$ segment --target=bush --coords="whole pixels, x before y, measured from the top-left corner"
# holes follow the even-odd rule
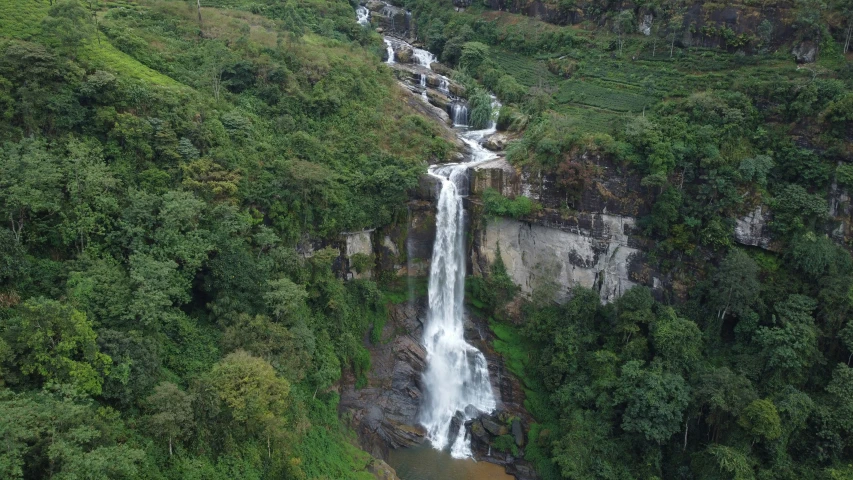
[[[517,219],[531,215],[541,210],[541,204],[525,196],[518,196],[512,199],[505,197],[495,189],[488,189],[481,194],[485,212],[490,215],[496,216],[509,217]]]

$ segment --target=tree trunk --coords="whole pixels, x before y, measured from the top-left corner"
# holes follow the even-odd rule
[[[685,422],[685,428],[683,444],[683,451],[686,451],[688,437],[689,423],[688,425],[689,420],[689,416],[688,418]]]
[[[843,52],[845,54],[848,52],[851,40],[851,34],[853,34],[853,20],[852,18],[848,25],[844,47]]]
[[[202,18],[200,8],[201,10],[200,0],[197,0],[197,8],[199,25],[202,26],[203,22],[202,23]]]
[[[169,440],[168,438],[169,444],[169,450],[170,458],[173,454],[172,441],[172,436],[169,436]]]

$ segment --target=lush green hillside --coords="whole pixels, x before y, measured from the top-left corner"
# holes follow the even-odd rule
[[[462,12],[448,2],[411,1],[421,39],[445,61],[487,85],[506,101],[498,125],[519,132],[506,157],[518,168],[549,176],[550,204],[521,211],[526,220],[552,226],[556,217],[570,226],[582,212],[584,196],[605,195],[608,183],[629,182],[643,200],[634,239],[647,253],[647,267],[668,282],[654,291],[638,286],[612,305],[600,306],[598,293],[578,287],[564,306],[552,303],[557,286],[544,282],[521,307],[503,308],[508,277],[500,264],[492,266],[491,278],[471,280],[472,304],[494,319],[495,348],[504,355],[509,368],[526,380],[528,409],[537,418],[524,453],[544,478],[589,479],[839,479],[853,476],[853,433],[850,416],[853,290],[849,202],[853,164],[853,62],[843,53],[847,8],[843,3],[816,6],[803,2],[780,6],[796,26],[773,39],[773,48],[759,48],[755,42],[711,47],[676,40],[666,23],[650,37],[636,32],[643,14],[663,13],[671,2],[614,5],[595,2],[566,2],[565,9],[598,6],[593,20],[563,27],[473,4]],[[735,237],[736,224],[760,206],[771,215],[763,220],[762,241],[747,245]],[[522,203],[487,189],[482,199],[487,214],[519,217],[508,206]],[[815,63],[796,63],[791,49],[806,41],[821,43]],[[780,12],[769,8],[761,11],[775,23]],[[531,3],[506,3],[511,10]],[[812,28],[802,23],[811,11]]]
[[[391,75],[376,56],[382,39],[355,24],[352,6],[341,2],[223,2],[201,9],[182,1],[98,2],[12,0],[0,6],[0,320],[0,478],[366,478],[370,457],[356,448],[337,420],[335,384],[344,369],[361,376],[370,363],[360,340],[384,309],[377,286],[369,281],[341,282],[332,272],[333,250],[297,251],[296,245],[333,239],[342,231],[387,225],[405,210],[406,195],[430,159],[443,159],[450,147],[433,126],[409,110]]]

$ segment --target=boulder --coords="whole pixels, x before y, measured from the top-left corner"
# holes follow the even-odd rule
[[[428,89],[426,93],[429,103],[442,110],[447,111],[452,101],[449,97],[437,91]]]
[[[372,12],[381,12],[385,6],[386,5],[384,2],[377,0],[369,0],[365,5],[366,8]]]
[[[806,40],[798,44],[792,49],[792,53],[798,63],[812,63],[816,61],[819,50],[818,46],[814,41]]]
[[[367,469],[368,473],[374,476],[375,480],[399,480],[395,470],[382,460],[374,458],[371,462]]]
[[[524,434],[521,422],[518,418],[512,419],[511,427],[511,431],[514,438],[515,442],[518,447],[523,447],[525,441]]]
[[[440,84],[441,78],[437,75],[431,74],[427,74],[427,76],[426,83],[428,87],[434,88],[438,88]]]
[[[458,435],[461,428],[464,428],[465,417],[462,411],[457,411],[451,421],[450,427],[448,433],[448,439],[451,444]]]
[[[771,233],[768,226],[771,220],[770,211],[766,206],[760,205],[744,216],[736,219],[736,223],[734,233],[735,240],[740,244],[759,247],[768,250],[774,250]]]
[[[507,142],[507,138],[505,134],[496,133],[488,138],[483,145],[486,148],[493,151],[500,151],[504,149]]]
[[[452,74],[452,69],[438,62],[432,62],[430,65],[431,70],[435,72],[440,75],[449,76]]]
[[[471,434],[477,439],[485,443],[488,443],[488,434],[480,420],[474,420],[471,424]]]
[[[508,429],[506,426],[499,423],[488,417],[484,417],[479,420],[486,431],[495,436],[499,436],[504,435],[508,433]]]
[[[454,83],[451,82],[448,87],[450,93],[458,97],[465,97],[466,95],[465,87],[461,85]]]
[[[394,50],[395,61],[399,63],[411,63],[413,59],[413,49],[407,46],[403,45],[398,48]]]

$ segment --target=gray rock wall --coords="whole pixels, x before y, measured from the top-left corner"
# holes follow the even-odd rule
[[[586,226],[577,225],[573,228],[558,228],[503,218],[487,219],[483,228],[476,232],[475,247],[472,252],[472,263],[479,269],[487,268],[495,261],[499,245],[502,259],[510,276],[523,292],[529,294],[537,287],[555,288],[556,301],[564,300],[573,286],[583,286],[598,291],[602,302],[613,301],[637,283],[634,272],[638,272],[643,255],[632,242],[629,235],[634,225],[634,218],[612,215],[590,215]]]

